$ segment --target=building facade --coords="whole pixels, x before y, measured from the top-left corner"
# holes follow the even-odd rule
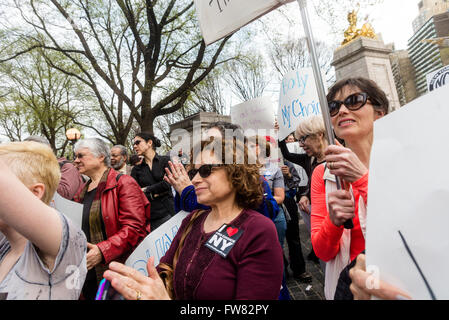
[[[449,12],[445,12],[445,13],[434,15],[421,26],[408,42],[408,53],[412,64],[415,70],[415,83],[418,96],[419,96],[427,92],[427,86],[426,75],[448,64],[449,64],[449,59],[448,48],[440,47],[437,45],[424,42],[421,40],[449,36]]]
[[[400,104],[402,106],[414,100],[417,96],[417,92],[415,82],[415,71],[410,59],[409,55],[407,50],[400,50],[394,52],[390,54],[390,58],[392,69],[393,76],[395,81],[397,91]]]
[[[449,0],[423,0],[418,3],[419,12],[419,16],[413,21],[413,27],[414,33],[417,33],[420,28],[433,16],[442,13],[449,11]]]

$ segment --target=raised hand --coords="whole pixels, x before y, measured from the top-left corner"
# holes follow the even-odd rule
[[[123,296],[127,300],[171,300],[162,280],[159,275],[154,265],[154,257],[149,257],[147,264],[148,277],[137,270],[117,262],[113,262],[109,265],[109,269],[104,274],[104,278],[110,281],[115,290]]]
[[[184,167],[181,163],[175,163],[175,164],[170,161],[168,163],[170,168],[165,168],[166,174],[164,177],[164,180],[171,185],[172,185],[175,190],[180,194],[181,194],[183,190],[187,187],[192,184],[186,171]]]

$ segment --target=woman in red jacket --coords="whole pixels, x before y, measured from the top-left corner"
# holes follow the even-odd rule
[[[149,203],[136,181],[131,177],[127,175],[118,176],[118,172],[110,167],[110,150],[102,140],[94,138],[79,141],[75,146],[75,165],[82,174],[87,175],[90,179],[81,191],[75,197],[75,201],[83,203],[82,229],[86,235],[88,243],[87,264],[88,272],[83,290],[83,296],[87,299],[94,299],[98,285],[108,264],[112,261],[124,262],[129,255],[137,246],[147,233],[145,229],[146,218],[145,213],[145,206]]]
[[[326,263],[325,288],[326,299],[333,299],[340,272],[365,249],[365,226],[369,164],[371,148],[373,141],[373,122],[388,113],[389,102],[385,94],[373,81],[362,78],[350,78],[338,82],[330,90],[327,97],[333,127],[337,137],[344,140],[346,147],[333,145],[328,147],[325,152],[326,165],[322,164],[316,168],[312,175],[311,194],[312,211],[311,216],[312,242],[316,255]],[[335,183],[335,176],[340,177],[346,187],[341,190],[336,190]],[[353,218],[354,229],[349,230],[344,228],[344,223]]]

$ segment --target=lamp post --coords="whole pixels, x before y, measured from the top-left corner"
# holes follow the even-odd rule
[[[74,161],[74,144],[80,139],[81,135],[80,131],[78,129],[74,128],[71,128],[66,131],[66,136],[67,138],[70,142],[72,146],[72,155]]]

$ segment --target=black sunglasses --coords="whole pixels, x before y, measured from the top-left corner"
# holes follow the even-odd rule
[[[133,145],[139,145],[141,141],[142,140],[137,140],[133,142]]]
[[[224,166],[221,164],[205,164],[196,169],[195,168],[188,171],[188,175],[191,181],[195,177],[197,173],[199,173],[201,178],[206,178],[210,176],[212,172],[212,168],[217,167]]]
[[[351,111],[355,111],[360,109],[361,108],[366,104],[368,99],[368,95],[365,93],[356,93],[347,97],[344,101],[340,101],[336,100],[329,102],[329,112],[331,116],[332,117],[336,116],[339,112],[341,105],[344,104],[347,109]]]

